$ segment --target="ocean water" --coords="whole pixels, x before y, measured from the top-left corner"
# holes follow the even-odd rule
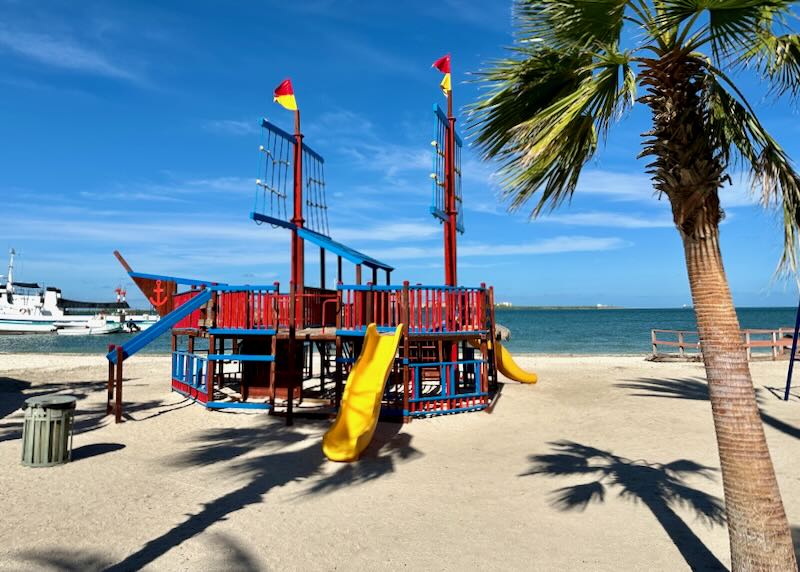
[[[555,310],[526,309],[512,310],[497,309],[495,314],[497,322],[511,329],[511,338],[505,345],[513,353],[582,354],[651,354],[651,329],[696,330],[694,310],[688,309],[651,309]],[[739,308],[737,311],[741,327],[751,329],[772,329],[795,326],[796,308]]]
[[[651,351],[650,329],[671,329],[694,330],[696,326],[693,309],[622,309],[588,310],[552,309],[498,309],[495,314],[497,322],[511,329],[512,338],[505,344],[512,353],[581,354],[646,354]],[[105,354],[108,344],[119,344],[131,338],[134,334],[115,334],[104,336],[64,336],[52,335],[0,336],[0,353],[86,353]],[[771,329],[781,327],[793,327],[796,309],[792,308],[741,308],[737,310],[742,328]],[[168,354],[170,350],[170,336],[164,335],[141,352],[152,354]]]

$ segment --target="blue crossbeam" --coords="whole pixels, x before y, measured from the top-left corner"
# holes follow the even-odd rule
[[[181,305],[168,314],[160,318],[158,322],[146,329],[127,342],[122,345],[123,353],[123,360],[133,355],[170,329],[182,319],[201,307],[208,302],[211,296],[211,292],[207,289],[202,291],[185,303]],[[117,364],[117,352],[116,349],[107,353],[107,359],[113,363]]]
[[[275,329],[267,329],[223,328],[211,328],[207,330],[209,334],[218,335],[239,335],[243,336],[254,335],[260,335],[269,336],[277,334]]]
[[[215,361],[229,361],[268,362],[272,362],[275,360],[275,356],[271,355],[259,355],[237,354],[209,354],[207,359]]]
[[[204,404],[207,407],[211,409],[249,409],[266,410],[271,409],[271,405],[267,403],[236,402],[230,402],[210,401]]]

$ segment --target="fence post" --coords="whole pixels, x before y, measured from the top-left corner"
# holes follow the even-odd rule
[[[771,332],[772,344],[771,351],[772,355],[772,359],[773,361],[777,360],[778,353],[777,342],[777,332],[773,331]]]
[[[289,339],[289,359],[290,363],[289,368],[289,380],[287,392],[287,407],[286,426],[293,426],[293,398],[296,370],[296,350],[295,346],[296,338],[295,293],[295,284],[290,280],[290,299],[289,304],[290,308]]]
[[[751,341],[750,332],[746,330],[744,332],[745,339],[746,357],[749,362],[751,359],[751,349],[750,345]]]
[[[651,330],[651,340],[653,355],[657,355],[657,341],[656,332],[655,330]]]
[[[685,357],[685,352],[684,343],[685,345],[684,332],[682,331],[678,331],[678,340],[679,354],[681,357]]]
[[[373,322],[374,321],[373,310],[373,303],[372,296],[373,292],[372,287],[373,283],[368,281],[367,285],[369,289],[365,293],[366,302],[365,305],[365,326]]]
[[[490,338],[489,353],[490,381],[492,386],[492,390],[496,391],[498,385],[497,376],[496,360],[495,356],[497,339],[496,330],[495,312],[494,293],[493,286],[490,286],[488,292],[488,308],[490,324]]]
[[[342,365],[341,360],[343,356],[342,339],[338,332],[342,327],[342,320],[343,306],[342,302],[343,296],[343,291],[337,287],[336,325],[335,344],[335,374],[334,379],[335,383],[334,402],[334,407],[339,409],[342,391]],[[338,286],[342,285],[342,281],[338,281]]]
[[[402,354],[403,380],[403,421],[406,422],[410,420],[409,411],[410,377],[409,373],[410,345],[409,335],[410,329],[409,282],[404,280],[403,284],[401,313],[403,317],[403,350]]]
[[[269,363],[269,386],[270,406],[269,414],[272,415],[274,414],[276,400],[276,385],[275,387],[277,364],[277,344],[278,334],[280,327],[280,285],[278,281],[274,282],[275,289],[273,298],[272,311],[272,316],[275,333],[271,338],[271,353],[273,357],[273,361]]]
[[[115,404],[114,403],[115,419],[115,423],[120,423],[122,420],[122,392],[123,370],[123,365],[124,355],[122,346],[117,346],[116,349],[117,354],[116,373]]]
[[[114,363],[110,360],[108,360],[108,369],[107,392],[107,401],[106,414],[108,415],[113,411],[112,402],[114,394]],[[116,346],[113,344],[108,344],[108,351],[110,352],[115,351]]]

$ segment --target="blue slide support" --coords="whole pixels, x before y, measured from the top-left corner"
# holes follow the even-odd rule
[[[123,361],[138,352],[165,332],[168,331],[183,318],[201,307],[211,299],[211,289],[204,289],[197,295],[168,314],[164,316],[152,326],[146,329],[130,340],[122,345],[123,355]],[[112,350],[106,356],[109,361],[116,364],[117,360],[117,355],[116,350]]]

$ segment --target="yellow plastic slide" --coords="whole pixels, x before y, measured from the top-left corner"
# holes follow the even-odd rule
[[[380,335],[374,323],[370,324],[367,329],[363,348],[348,377],[339,411],[335,421],[323,438],[323,451],[327,458],[333,461],[344,462],[355,461],[371,441],[377,425],[384,389],[402,336],[403,326],[398,325],[394,334]]]
[[[538,377],[535,373],[526,371],[519,367],[514,360],[510,352],[503,347],[501,343],[496,342],[495,360],[497,369],[504,375],[511,379],[522,383],[531,384],[537,383]]]
[[[495,357],[495,365],[498,371],[508,378],[521,383],[534,384],[538,382],[538,376],[534,373],[525,371],[517,365],[509,351],[505,349],[500,342],[495,342],[496,346]],[[474,342],[470,342],[474,347],[479,348],[480,346]]]

